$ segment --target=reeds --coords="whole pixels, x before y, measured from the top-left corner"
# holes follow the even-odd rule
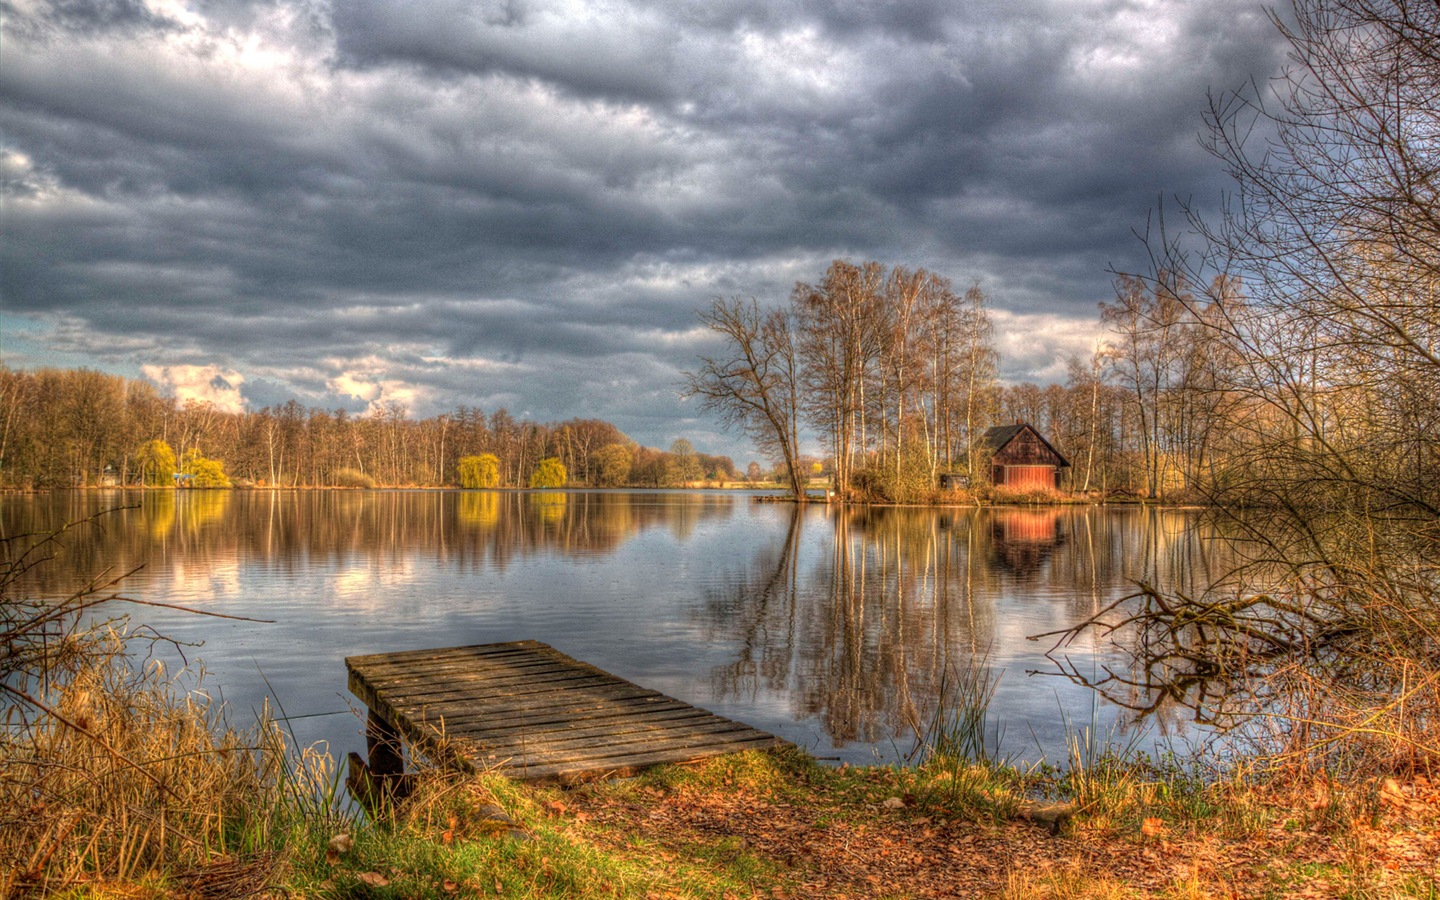
[[[251,729],[236,729],[202,688],[199,672],[170,673],[157,657],[137,664],[130,645],[155,635],[130,630],[125,618],[99,619],[97,608],[119,597],[103,593],[112,585],[90,585],[59,601],[12,598],[20,573],[43,563],[57,536],[40,535],[18,546],[15,538],[0,543],[0,694],[4,699],[0,738],[0,897],[48,893],[71,886],[109,882],[175,882],[192,894],[215,897],[248,896],[279,867],[296,831],[330,826],[339,806],[326,754],[293,752],[267,709]]]
[[[272,721],[263,721],[249,732],[238,732],[222,721],[216,706],[200,692],[180,692],[158,663],[136,670],[125,657],[125,633],[110,627],[72,637],[90,645],[82,663],[48,684],[45,709],[30,720],[7,729],[0,740],[0,896],[27,886],[46,888],[90,880],[135,881],[148,874],[181,871],[270,850],[284,746]]]
[[[910,759],[918,759],[924,775],[928,803],[939,807],[995,817],[1006,817],[1014,814],[1020,799],[1012,789],[1018,773],[1000,753],[1004,731],[989,711],[1002,674],[994,670],[982,659],[964,669],[947,668],[940,678],[939,690],[943,705],[926,725],[916,728],[917,742]]]

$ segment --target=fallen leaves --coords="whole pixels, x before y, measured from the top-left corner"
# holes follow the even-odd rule
[[[1317,794],[1294,797],[1295,807],[1275,803],[1263,822],[1225,834],[1219,823],[1148,814],[1133,821],[1132,828],[1092,828],[1078,811],[1070,829],[1053,838],[1032,822],[969,821],[941,815],[887,782],[891,789],[878,795],[830,787],[818,779],[802,791],[762,796],[737,787],[697,788],[682,782],[662,791],[643,787],[621,793],[581,790],[566,794],[566,811],[573,819],[588,811],[604,829],[583,831],[587,839],[611,844],[617,852],[633,852],[637,839],[655,848],[654,860],[706,858],[696,848],[731,847],[777,872],[779,896],[867,897],[880,893],[911,897],[993,897],[1044,872],[1074,871],[1107,884],[1122,885],[1132,897],[1189,896],[1246,897],[1268,892],[1275,897],[1305,897],[1314,885],[1305,867],[1340,867],[1346,863],[1340,843],[1353,828],[1317,831],[1285,829],[1286,816],[1314,817],[1301,812]],[[1395,829],[1404,836],[1364,852],[1373,857],[1376,877],[1435,877],[1425,861],[1440,857],[1440,809],[1432,802],[1415,826]],[[1381,800],[1396,812],[1386,822],[1416,815],[1415,798],[1434,788],[1406,783],[1388,791],[1411,806]],[[774,882],[754,886],[760,896],[776,896]],[[727,865],[733,855],[709,857],[717,867]],[[1318,793],[1328,806],[1333,796],[1327,786]],[[1333,885],[1310,895],[1334,897]]]
[[[348,833],[339,833],[332,837],[328,843],[325,856],[326,863],[332,866],[336,865],[344,854],[348,853],[353,847],[353,837]]]

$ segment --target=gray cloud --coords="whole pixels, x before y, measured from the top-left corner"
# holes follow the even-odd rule
[[[596,7],[539,0],[303,3],[5,2],[0,131],[5,237],[0,249],[4,320],[27,323],[4,348],[9,365],[76,359],[134,374],[143,366],[216,366],[242,374],[245,398],[255,406],[287,399],[360,409],[372,393],[405,398],[423,415],[464,403],[552,418],[605,417],[647,444],[713,428],[674,396],[680,374],[704,345],[693,312],[716,295],[746,294],[779,303],[797,279],[814,280],[837,255],[928,267],[964,284],[980,279],[1003,313],[1010,377],[1049,377],[1110,291],[1106,267],[1137,255],[1131,232],[1160,195],[1218,196],[1220,172],[1196,142],[1205,95],[1275,71],[1281,51],[1261,8],[1247,0],[1025,0],[1013,3],[629,2]]]

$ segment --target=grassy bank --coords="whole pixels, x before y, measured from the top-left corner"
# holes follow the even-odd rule
[[[526,787],[502,777],[429,774],[413,797],[391,815],[369,819],[343,802],[328,755],[294,753],[272,722],[237,732],[191,695],[176,695],[170,680],[110,660],[112,684],[77,678],[60,690],[54,716],[40,713],[0,757],[0,896],[510,898],[991,897],[1001,898],[1436,897],[1440,853],[1440,784],[1422,776],[1339,785],[1321,779],[1216,777],[1180,760],[1071,759],[1065,767],[1015,768],[938,752],[917,768],[824,766],[801,752],[740,754],[692,766],[657,768],[638,778],[568,787]]]

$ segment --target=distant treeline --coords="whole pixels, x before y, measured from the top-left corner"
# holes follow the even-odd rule
[[[225,483],[294,487],[385,486],[445,486],[459,483],[458,464],[463,457],[494,456],[500,487],[526,487],[543,460],[558,460],[570,485],[659,487],[704,481],[734,481],[739,477],[730,458],[697,453],[687,440],[676,441],[668,451],[639,446],[610,423],[586,418],[546,424],[517,420],[503,408],[489,414],[467,407],[425,419],[411,419],[403,407],[392,403],[365,415],[306,407],[295,401],[253,412],[227,413],[211,403],[165,397],[150,383],[84,369],[15,371],[0,366],[0,486],[25,488],[166,483],[190,467],[207,476],[219,462]]]
[[[604,487],[665,487],[691,483],[784,480],[783,466],[738,470],[730,457],[700,453],[682,439],[666,450],[640,446],[608,422],[586,418],[546,424],[514,419],[504,408],[489,414],[467,407],[426,419],[411,419],[395,404],[364,415],[306,407],[295,401],[253,412],[229,413],[205,401],[176,402],[148,382],[83,369],[18,371],[0,367],[0,486],[27,488],[141,484],[158,440],[173,453],[176,472],[218,463],[231,483],[293,487],[390,486],[439,486],[461,484],[460,459],[488,454],[496,458],[499,487],[526,487],[544,459],[559,459],[570,485]],[[1073,360],[1066,384],[991,386],[979,407],[979,423],[1030,422],[1073,464],[1063,477],[1069,490],[1148,492],[1148,478],[1156,467],[1176,473],[1182,453],[1146,451],[1146,433],[1154,428],[1131,388],[1116,383],[1110,368],[1097,359],[1089,366]],[[798,461],[806,476],[832,477],[832,459],[803,454]],[[1161,477],[1174,490],[1179,479]]]

